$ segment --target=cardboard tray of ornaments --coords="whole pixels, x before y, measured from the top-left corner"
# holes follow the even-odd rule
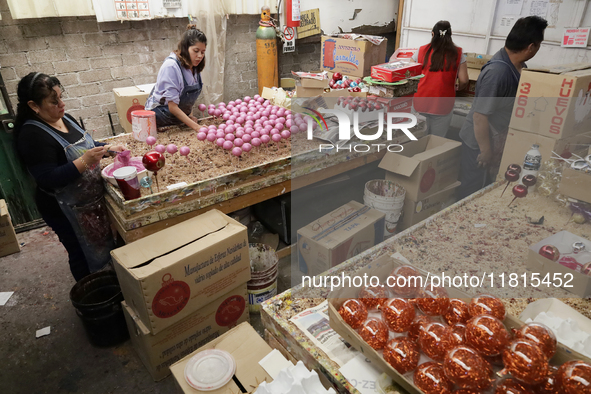
[[[351,275],[384,256],[399,253],[418,269],[431,272],[444,270],[450,276],[468,274],[480,277],[485,273],[515,273],[521,277],[524,273],[532,273],[526,267],[529,246],[534,244],[560,231],[565,230],[588,239],[591,223],[577,224],[570,220],[571,210],[553,197],[545,197],[535,192],[508,205],[514,197],[509,190],[500,198],[505,182],[499,181],[446,208],[383,242],[332,268],[320,276]],[[279,343],[300,359],[305,360],[307,365],[324,373],[338,389],[344,392],[360,393],[339,371],[340,365],[333,361],[296,326],[289,320],[294,316],[321,303],[329,297],[330,285],[305,289],[297,282],[292,288],[264,302],[261,306],[261,317],[265,328],[276,338]],[[504,288],[497,279],[493,287],[463,289],[470,297],[485,293],[493,293],[503,300],[508,316],[519,316],[530,303],[542,298],[552,297],[559,299],[591,320],[591,300],[574,297],[572,293],[562,288],[550,288],[524,289],[522,285],[511,289],[506,280]]]
[[[307,140],[305,131],[295,134],[276,143],[272,141],[238,157],[211,142],[198,140],[195,132],[188,127],[176,127],[160,128],[156,144],[168,145],[175,144],[179,149],[183,146],[189,146],[191,154],[182,157],[178,152],[173,154],[164,153],[166,164],[158,173],[152,184],[153,194],[146,188],[142,188],[140,198],[133,200],[125,200],[119,188],[105,181],[107,204],[112,215],[122,229],[131,230],[198,210],[240,196],[359,158],[375,155],[375,152],[319,151],[320,140]],[[146,143],[135,140],[131,134],[124,134],[103,140],[112,144],[125,144],[132,152],[131,157],[141,157],[152,149]],[[222,119],[202,118],[198,122],[206,127],[223,123]],[[405,143],[410,140],[398,129],[393,143]],[[412,132],[420,139],[424,131],[419,124]],[[113,159],[106,159],[102,165],[107,166]],[[378,160],[382,157],[374,157]]]

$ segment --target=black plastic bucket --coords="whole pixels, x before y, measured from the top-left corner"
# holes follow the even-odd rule
[[[92,274],[82,279],[74,285],[70,292],[70,299],[84,325],[87,335],[91,344],[98,347],[107,347],[116,345],[123,342],[129,338],[121,303],[124,299],[115,273],[111,271],[100,271]]]

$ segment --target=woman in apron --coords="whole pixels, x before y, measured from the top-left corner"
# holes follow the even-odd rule
[[[158,73],[157,81],[145,105],[145,109],[156,112],[156,122],[158,127],[184,124],[196,131],[201,127],[197,123],[197,119],[191,115],[192,109],[202,90],[201,72],[205,66],[205,53],[207,41],[205,34],[193,25],[189,25],[178,44],[178,48],[166,58]]]
[[[100,159],[110,151],[124,151],[124,146],[112,146],[94,141],[90,135],[84,131],[70,115],[65,114],[65,105],[61,97],[62,89],[58,79],[44,74],[32,72],[20,81],[17,88],[18,102],[15,128],[17,149],[25,164],[37,183],[36,202],[43,219],[54,231],[68,252],[71,272],[77,281],[89,274],[106,268],[110,262],[110,252],[114,246],[114,240],[109,221],[103,195],[103,182],[100,172]]]

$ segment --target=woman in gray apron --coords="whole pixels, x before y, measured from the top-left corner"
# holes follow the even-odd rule
[[[202,90],[203,85],[200,72],[205,68],[205,53],[207,41],[205,34],[199,30],[193,25],[189,25],[178,44],[178,48],[166,58],[158,73],[157,81],[146,102],[145,109],[156,112],[156,122],[158,127],[184,124],[196,131],[201,127],[197,123],[195,117],[191,116],[192,109]]]
[[[71,272],[77,281],[91,273],[105,268],[110,263],[110,252],[114,246],[114,240],[109,221],[103,195],[104,191],[100,170],[100,160],[108,151],[124,151],[124,146],[112,146],[96,142],[76,122],[70,115],[65,114],[65,106],[61,98],[61,86],[58,79],[41,73],[31,73],[19,82],[16,127],[16,138],[17,148],[27,167],[37,182],[36,202],[45,221],[53,229],[68,252]]]

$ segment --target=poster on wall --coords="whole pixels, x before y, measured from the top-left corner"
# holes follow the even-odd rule
[[[585,27],[583,28],[565,28],[561,45],[563,47],[580,47],[585,48],[587,45],[591,28],[589,27]]]
[[[114,1],[115,6],[116,14],[118,20],[150,19],[151,18],[150,9],[148,0],[131,0],[133,1],[125,0],[123,1],[117,0]]]

